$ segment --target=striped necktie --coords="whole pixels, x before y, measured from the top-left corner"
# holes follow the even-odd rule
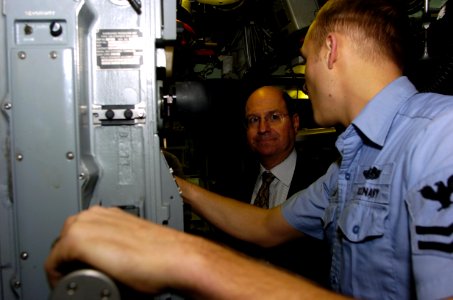
[[[271,182],[274,180],[275,176],[270,172],[266,171],[262,173],[262,183],[260,188],[255,199],[254,204],[256,206],[264,208],[269,208],[269,189]]]

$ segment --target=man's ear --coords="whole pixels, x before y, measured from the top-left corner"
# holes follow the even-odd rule
[[[298,113],[294,113],[293,117],[292,115],[293,126],[295,130],[296,134],[298,130],[300,125],[300,119]]]
[[[326,38],[326,44],[328,51],[327,64],[329,69],[331,69],[333,68],[333,64],[336,62],[338,54],[337,43],[337,38],[335,35],[335,34],[330,33]]]

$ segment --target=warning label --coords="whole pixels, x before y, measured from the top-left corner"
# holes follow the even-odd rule
[[[139,68],[143,63],[143,39],[142,34],[139,30],[127,29],[105,29],[100,31],[97,33],[96,46],[97,64],[100,69],[122,69]]]

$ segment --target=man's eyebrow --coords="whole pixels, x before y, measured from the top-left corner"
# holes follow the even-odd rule
[[[266,111],[261,114],[277,113],[275,112],[281,113],[285,113],[283,112],[278,109],[274,109],[272,110]],[[253,116],[258,116],[258,114],[256,113],[249,113],[251,114],[247,114],[246,117]]]

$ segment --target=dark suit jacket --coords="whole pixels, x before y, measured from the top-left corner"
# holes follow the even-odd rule
[[[326,242],[308,236],[271,248],[264,248],[238,240],[224,234],[219,234],[215,239],[253,257],[267,261],[277,266],[291,271],[316,282],[329,288],[330,254],[329,248]],[[287,198],[308,186],[322,175],[325,171],[328,162],[322,163],[326,166],[320,166],[318,162],[312,160],[309,156],[305,156],[304,153],[298,152],[296,166],[288,194]],[[259,165],[258,163],[243,173],[245,177],[240,179],[236,178],[236,183],[233,188],[228,188],[229,192],[223,193],[231,197],[247,203],[250,203],[256,179],[259,174]],[[238,184],[243,181],[245,184]]]

